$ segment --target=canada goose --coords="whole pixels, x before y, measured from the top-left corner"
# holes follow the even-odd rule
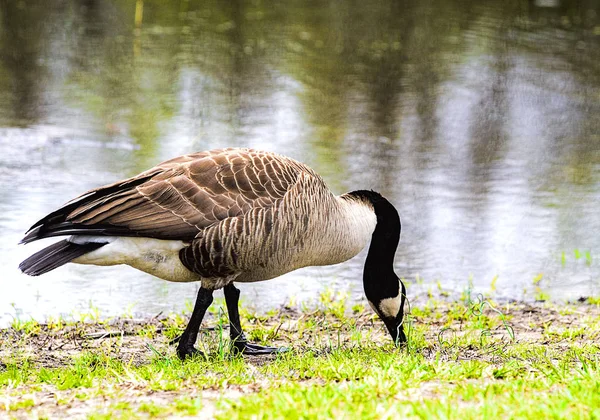
[[[98,265],[126,264],[165,280],[179,282],[200,281],[201,285],[189,323],[178,341],[177,354],[181,359],[199,352],[194,346],[202,320],[213,299],[213,290],[223,288],[230,321],[230,334],[235,349],[246,354],[269,354],[280,350],[248,343],[241,328],[238,310],[239,291],[233,283],[263,281],[305,266],[337,264],[355,256],[371,240],[363,275],[364,290],[370,305],[382,320],[395,343],[404,343],[406,339],[402,323],[406,288],[393,271],[393,261],[399,240],[401,227],[398,213],[392,204],[377,192],[361,190],[335,196],[316,172],[298,161],[273,153],[249,149],[228,148],[185,155],[166,161],[134,177],[88,191],[35,223],[20,242],[25,243],[48,237],[68,235],[66,239],[49,246],[26,259],[18,266],[24,273],[34,276],[43,274],[69,262]]]

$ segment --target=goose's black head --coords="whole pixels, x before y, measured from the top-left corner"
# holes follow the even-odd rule
[[[349,193],[349,195],[367,202],[373,207],[377,220],[376,228],[373,233],[371,243],[365,264],[363,278],[365,294],[372,308],[383,321],[395,344],[401,344],[407,342],[403,327],[404,307],[406,296],[406,290],[404,285],[395,273],[393,269],[394,256],[399,242],[401,227],[399,215],[394,206],[380,194],[373,191],[360,190]]]

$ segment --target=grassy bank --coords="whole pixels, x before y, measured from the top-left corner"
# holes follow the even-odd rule
[[[277,356],[258,358],[234,356],[229,353],[223,302],[217,302],[200,337],[207,356],[180,363],[168,341],[183,331],[187,318],[178,314],[145,320],[125,319],[100,320],[88,315],[77,321],[51,320],[44,324],[16,321],[11,328],[0,330],[0,416],[20,418],[73,417],[99,419],[196,416],[222,418],[445,418],[600,418],[600,309],[597,304],[583,303],[572,305],[522,304],[492,305],[478,301],[444,302],[433,300],[414,308],[406,321],[409,332],[408,349],[394,349],[379,320],[364,306],[346,307],[344,300],[324,294],[319,310],[282,309],[262,316],[243,312],[243,323],[252,341],[291,347],[289,352]]]

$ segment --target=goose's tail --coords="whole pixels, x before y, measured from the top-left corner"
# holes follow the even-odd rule
[[[71,261],[74,259],[101,247],[107,243],[92,243],[78,244],[70,242],[67,240],[62,240],[43,249],[34,254],[20,263],[19,268],[24,273],[33,276],[37,276],[46,273]]]

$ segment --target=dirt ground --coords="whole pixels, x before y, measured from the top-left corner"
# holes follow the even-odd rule
[[[25,360],[39,368],[57,368],[71,365],[74,356],[87,351],[99,351],[133,365],[143,365],[156,356],[156,351],[169,355],[174,355],[174,346],[165,335],[166,323],[164,318],[134,319],[116,319],[104,323],[80,322],[57,329],[45,324],[40,324],[28,333],[10,328],[0,329],[0,374],[9,364]],[[456,316],[456,307],[442,305],[427,315],[413,315],[412,324],[424,327],[427,346],[420,350],[425,358],[440,357],[455,360],[483,360],[493,363],[500,353],[498,347],[511,343],[534,343],[538,345],[550,345],[556,349],[572,346],[574,342],[586,343],[586,334],[578,335],[562,339],[560,334],[582,328],[582,320],[591,317],[600,318],[600,306],[583,304],[564,306],[519,303],[500,308],[514,336],[514,341],[508,340],[510,333],[504,324],[498,323],[481,338],[496,343],[489,347],[465,346],[457,352],[453,345],[463,332],[463,322],[455,319],[449,329],[445,324],[450,315]],[[0,409],[25,398],[34,398],[36,406],[35,411],[12,411],[10,415],[19,418],[29,418],[41,415],[53,418],[67,417],[74,418],[86,417],[86,413],[108,403],[101,396],[80,401],[77,397],[78,389],[59,391],[43,383],[30,390],[26,385],[0,387]],[[214,414],[216,400],[224,395],[232,397],[259,390],[261,385],[257,384],[200,390],[183,380],[178,391],[153,391],[131,383],[120,383],[113,385],[120,401],[135,401],[137,405],[147,400],[157,404],[172,401],[179,396],[201,396],[204,404],[200,416],[206,419]],[[262,326],[278,331],[271,344],[299,349],[312,346],[310,333],[299,338],[295,332],[297,324],[308,317],[316,317],[318,325],[327,325],[322,332],[332,334],[332,325],[337,325],[341,330],[342,342],[349,340],[344,322],[328,322],[331,316],[318,311],[306,313],[283,309],[275,315],[261,321]],[[367,310],[360,314],[348,315],[356,322],[355,327],[374,330],[373,339],[384,343],[389,339],[380,322]],[[271,357],[246,357],[246,362],[254,367],[270,362]],[[201,338],[209,342],[211,335],[217,334],[216,328],[204,328]],[[491,317],[498,314],[488,309],[483,312]],[[209,319],[207,325],[215,325],[215,318]],[[507,338],[493,341],[492,337]],[[153,331],[150,336],[143,331]],[[59,398],[63,403],[57,405]]]
[[[77,354],[98,348],[111,349],[111,356],[138,365],[148,362],[155,354],[151,346],[167,353],[176,349],[163,334],[165,329],[164,318],[157,317],[145,319],[129,319],[117,318],[105,323],[81,322],[58,329],[52,328],[47,324],[41,323],[35,331],[29,333],[11,328],[0,329],[0,370],[18,353],[20,359],[25,357],[36,366],[49,368],[67,366]],[[585,316],[600,317],[599,305],[576,304],[568,307],[521,303],[510,305],[509,309],[500,307],[514,335],[516,342],[534,342],[540,345],[548,344],[547,329],[559,330],[579,328],[582,320]],[[452,342],[461,334],[462,326],[460,320],[454,321],[450,328],[444,328],[450,308],[442,306],[434,310],[436,316],[413,316],[413,325],[427,325],[425,336],[427,342],[435,343],[431,348],[435,352],[437,346],[452,346]],[[302,313],[285,308],[261,323],[263,327],[278,329],[279,335],[272,341],[272,345],[289,346],[288,338],[292,338],[295,345],[310,345],[310,335],[299,341],[293,334],[296,323],[307,317],[315,317],[326,323],[327,316],[317,311],[310,313]],[[348,315],[356,320],[356,324],[376,331],[376,338],[384,342],[388,337],[381,324],[368,310],[363,313]],[[509,332],[501,323],[490,330],[488,336],[509,336]],[[203,336],[216,334],[215,327],[202,328]],[[262,363],[264,357],[247,357],[248,362]],[[492,311],[484,308],[484,313],[491,317],[497,316]],[[153,330],[154,338],[148,338],[144,330]],[[214,325],[215,321],[209,315],[206,324]],[[344,323],[338,325],[344,335]],[[209,342],[211,337],[204,337]]]

